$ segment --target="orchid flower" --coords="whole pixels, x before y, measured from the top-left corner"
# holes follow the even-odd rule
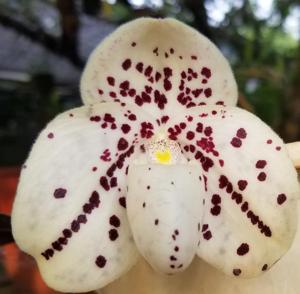
[[[134,265],[140,254],[158,272],[173,274],[185,270],[197,256],[227,274],[237,277],[254,277],[269,269],[291,246],[296,231],[297,217],[296,201],[300,195],[296,172],[281,139],[256,116],[236,107],[237,97],[237,86],[228,62],[212,43],[193,29],[173,19],[140,18],[122,26],[102,42],[92,54],[82,75],[81,92],[84,106],[70,110],[57,116],[40,134],[31,151],[22,171],[12,215],[13,234],[20,248],[35,258],[44,279],[49,286],[63,292],[82,292],[100,288],[120,277]]]

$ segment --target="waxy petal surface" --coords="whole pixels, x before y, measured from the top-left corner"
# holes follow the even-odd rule
[[[40,134],[23,168],[12,215],[13,234],[20,248],[35,258],[45,281],[52,288],[65,292],[83,292],[102,287],[124,273],[135,263],[137,252],[131,234],[126,213],[126,175],[129,162],[135,154],[134,144],[143,135],[140,117],[141,111],[137,115],[135,108],[122,107],[115,103],[104,103],[77,108],[64,113],[55,118]]]
[[[119,101],[127,103],[132,102],[161,120],[163,116],[174,115],[197,105],[218,104],[235,105],[237,100],[237,87],[234,77],[227,61],[213,43],[190,27],[174,19],[161,19],[141,18],[120,27],[97,47],[92,54],[83,73],[81,84],[81,92],[84,103],[94,103],[98,101]]]
[[[182,271],[188,267],[192,261],[197,251],[200,236],[199,235],[202,226],[201,222],[203,213],[203,186],[199,178],[200,171],[197,163],[190,163],[186,164],[165,165],[157,164],[131,164],[129,168],[128,181],[127,208],[128,217],[135,242],[140,252],[154,269],[162,273],[171,274]]]
[[[232,107],[199,107],[191,110],[181,117],[170,121],[169,137],[178,140],[185,154],[189,159],[197,160],[202,171],[202,177],[205,190],[205,212],[202,219],[201,242],[198,251],[199,256],[226,273],[244,277],[255,276],[271,267],[290,247],[296,231],[296,201],[300,195],[296,172],[281,139],[266,125],[259,119],[246,111]]]

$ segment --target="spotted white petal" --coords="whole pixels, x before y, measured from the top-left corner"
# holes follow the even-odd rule
[[[194,163],[165,165],[149,163],[151,164],[131,164],[129,170],[128,182],[127,207],[128,216],[135,242],[140,252],[154,269],[160,272],[170,274],[186,269],[192,261],[196,253],[199,240],[199,233],[203,211],[203,201],[202,197],[205,193],[201,193],[203,186],[199,179],[199,169],[198,165]]]
[[[42,131],[33,147],[22,172],[13,209],[12,220],[13,233],[18,246],[36,259],[43,278],[50,287],[63,292],[83,292],[102,287],[124,273],[135,263],[137,253],[132,237],[126,215],[126,176],[128,164],[135,153],[135,144],[147,133],[141,125],[148,116],[137,113],[136,108],[122,107],[115,103],[104,103],[91,106],[85,106],[63,113],[56,118]]]
[[[205,191],[205,211],[202,219],[201,242],[197,253],[200,257],[225,272],[237,276],[249,277],[255,276],[271,267],[290,247],[296,231],[296,201],[300,193],[295,170],[282,141],[271,129],[255,116],[243,110],[232,107],[211,107],[194,108],[180,117],[170,120],[169,138],[178,141],[188,159],[197,160],[202,171],[202,175]]]
[[[235,105],[237,100],[237,89],[234,77],[227,61],[212,42],[192,28],[174,19],[163,19],[141,18],[123,25],[119,28],[99,45],[92,54],[84,71],[81,82],[81,92],[84,103],[94,103],[98,101],[117,101],[125,103],[134,103],[155,116],[158,119],[164,121],[167,115],[171,116],[196,105],[217,104]]]

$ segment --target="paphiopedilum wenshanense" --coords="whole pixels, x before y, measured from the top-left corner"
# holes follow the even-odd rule
[[[236,107],[237,89],[235,80],[227,61],[210,41],[191,28],[173,19],[158,20],[143,18],[124,25],[106,39],[91,55],[82,77],[81,90],[84,106],[63,113],[50,122],[37,139],[22,172],[13,211],[12,223],[14,236],[20,248],[34,257],[46,282],[51,287],[61,291],[78,292],[100,288],[124,274],[135,263],[139,253],[159,272],[170,274],[186,269],[196,255],[228,274],[241,277],[250,277],[258,275],[272,266],[290,248],[296,229],[296,199],[300,195],[296,172],[281,139],[257,117]]]

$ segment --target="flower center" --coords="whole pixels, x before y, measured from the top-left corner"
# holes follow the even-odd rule
[[[150,141],[146,146],[147,153],[150,160],[152,162],[160,164],[164,164],[166,165],[178,163],[180,155],[181,155],[181,150],[177,142],[170,140],[163,135],[158,135],[158,136]]]

